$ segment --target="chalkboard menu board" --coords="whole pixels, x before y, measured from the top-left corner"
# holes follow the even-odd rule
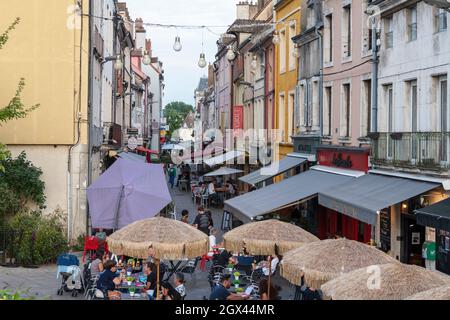
[[[391,250],[391,221],[390,212],[387,210],[382,210],[380,213],[380,235],[381,249],[385,252],[387,252]]]
[[[436,237],[437,246],[436,265],[437,270],[450,275],[450,232],[442,230],[437,230]]]

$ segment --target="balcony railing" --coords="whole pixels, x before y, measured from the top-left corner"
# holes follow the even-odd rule
[[[379,133],[373,134],[373,150],[372,161],[374,165],[387,165],[396,167],[437,171],[447,171],[450,167],[449,163],[450,157],[450,132],[412,132],[407,133]]]

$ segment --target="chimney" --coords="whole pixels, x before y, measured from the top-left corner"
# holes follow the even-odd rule
[[[148,53],[149,53],[150,57],[152,57],[152,46],[151,39],[146,39],[145,42],[145,48]]]
[[[235,6],[237,6],[237,10],[236,19],[239,20],[248,20],[252,18],[258,11],[258,5],[253,3],[253,1],[251,1],[245,0],[247,1],[241,1]]]
[[[135,45],[137,49],[144,48],[146,47],[146,29],[145,31],[143,20],[140,18],[139,18],[135,20]]]

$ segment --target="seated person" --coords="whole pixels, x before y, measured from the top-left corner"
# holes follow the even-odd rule
[[[162,284],[163,290],[163,296],[164,300],[183,300],[186,296],[186,289],[184,283],[184,274],[178,272],[175,276],[174,281],[175,287],[174,287],[167,282],[163,282]]]
[[[278,291],[273,285],[272,283],[270,286],[270,298],[269,295],[269,284],[267,279],[262,279],[259,284],[259,290],[260,300],[277,300],[278,295]]]
[[[101,291],[104,294],[108,294],[109,291],[115,291],[117,285],[120,285],[121,281],[121,277],[116,275],[117,269],[117,265],[115,261],[109,260],[104,263],[104,267],[105,271],[101,274],[97,282],[97,289]]]
[[[149,262],[145,264],[144,273],[147,277],[147,281],[145,287],[144,285],[144,290],[147,291],[154,291],[153,296],[153,298],[156,298],[157,290],[157,268],[155,264],[150,262]]]
[[[322,300],[322,297],[319,291],[313,288],[307,287],[305,283],[305,275],[303,271],[302,270],[300,274],[301,278],[301,285],[298,289],[300,290],[301,298],[301,300],[309,301],[314,300]]]
[[[248,296],[234,294],[228,291],[228,290],[231,286],[231,279],[230,275],[224,275],[221,279],[219,283],[214,287],[211,293],[209,300],[247,300]]]
[[[208,193],[212,201],[217,203],[219,199],[219,197],[216,191],[215,183],[216,181],[214,178],[208,185]]]
[[[232,183],[228,183],[227,186],[227,197],[233,197],[236,193],[236,191]]]
[[[169,282],[165,281],[161,283],[162,295],[162,300],[182,300],[182,298],[181,296]]]
[[[186,296],[186,291],[184,275],[183,273],[176,273],[174,280],[175,285],[175,289],[181,296],[183,301]]]
[[[185,223],[189,224],[189,211],[187,210],[183,210],[182,212],[182,216],[181,221]]]
[[[262,276],[264,276],[268,277],[270,272],[273,276],[275,272],[279,262],[280,261],[277,255],[276,254],[272,256],[268,256],[266,261],[264,261],[258,265],[254,271]],[[271,259],[271,263],[269,262]]]
[[[218,255],[217,255],[216,259],[215,264],[223,267],[227,267],[229,260],[232,256],[232,253],[227,251],[228,250],[224,250]]]
[[[103,263],[106,262],[107,256],[104,249],[103,248],[99,248],[96,252],[95,258],[91,264],[90,269],[92,277],[93,276],[95,276],[103,272],[104,271],[104,267]]]

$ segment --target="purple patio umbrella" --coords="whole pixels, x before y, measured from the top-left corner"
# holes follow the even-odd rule
[[[162,164],[150,164],[121,159],[119,159],[88,188],[87,193],[90,214],[93,228],[114,229],[120,229],[136,221],[154,217],[172,201],[167,185]]]

